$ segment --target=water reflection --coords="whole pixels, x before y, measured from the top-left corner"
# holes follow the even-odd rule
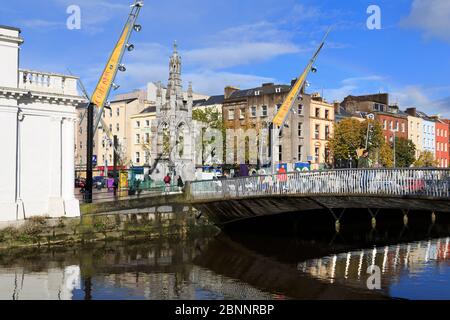
[[[431,239],[423,240],[431,236],[428,227],[418,231],[389,226],[389,233],[380,227],[375,234],[347,229],[339,235],[328,232],[319,233],[313,238],[307,233],[293,237],[277,237],[244,233],[220,235],[212,239],[199,238],[181,242],[164,241],[134,244],[112,243],[80,248],[27,250],[0,252],[0,299],[155,299],[159,300],[230,299],[258,300],[275,299],[385,299],[389,297],[415,299],[450,299],[450,235],[446,226],[437,225]],[[371,291],[367,289],[368,269],[372,265],[381,269],[381,291]]]

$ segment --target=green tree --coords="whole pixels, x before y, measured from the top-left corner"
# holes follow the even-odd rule
[[[416,160],[414,164],[415,167],[436,167],[438,166],[438,162],[435,158],[433,153],[429,151],[425,151],[423,152],[422,152],[419,158],[419,159]]]
[[[410,140],[403,138],[397,137],[396,140],[396,147],[395,145],[396,153],[395,151],[396,157],[396,166],[402,168],[407,168],[411,167],[414,163],[416,159],[415,158],[416,147],[414,143]]]
[[[223,120],[221,112],[216,108],[205,108],[203,109],[200,108],[193,110],[192,115],[193,120],[208,124],[210,128],[219,130],[222,132],[223,144],[223,158],[226,154],[226,131],[225,124]],[[205,141],[203,137],[204,135],[204,127],[202,130],[202,150],[206,150],[206,146],[214,143],[215,139],[211,139],[210,141]],[[204,154],[201,158],[203,159]]]
[[[335,160],[344,159],[346,160],[350,158],[354,160],[358,158],[357,150],[361,147],[361,142],[363,141],[362,134],[363,130],[361,122],[357,120],[352,118],[347,118],[336,124],[333,137],[329,140],[329,147],[332,155]]]

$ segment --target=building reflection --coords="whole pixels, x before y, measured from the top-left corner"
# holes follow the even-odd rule
[[[383,290],[388,290],[393,283],[398,283],[401,277],[406,274],[410,276],[417,276],[427,271],[429,266],[438,266],[447,263],[450,259],[450,238],[422,241],[406,244],[378,247],[371,249],[353,251],[337,254],[316,259],[311,259],[298,264],[298,270],[326,282],[353,286],[363,288],[367,288],[367,280],[371,274],[367,272],[370,266],[376,266],[380,268],[381,272],[381,281]]]

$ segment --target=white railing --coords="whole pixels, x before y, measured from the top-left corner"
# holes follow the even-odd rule
[[[19,72],[19,88],[22,89],[39,92],[55,94],[62,94],[67,95],[78,96],[77,85],[77,78],[73,76],[43,72],[34,71],[30,70],[20,69]]]
[[[377,169],[369,170],[349,169],[345,170],[319,171],[315,172],[300,172],[262,176],[253,176],[223,180],[197,181],[192,182],[190,186],[190,195],[193,200],[224,199],[232,199],[259,196],[280,195],[383,195],[406,196],[421,196],[445,199],[450,199],[450,169]]]

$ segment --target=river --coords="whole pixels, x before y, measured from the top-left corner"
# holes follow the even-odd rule
[[[56,300],[105,299],[194,300],[219,300],[242,299],[246,300],[335,299],[450,299],[450,231],[449,224],[410,226],[363,228],[348,228],[338,234],[329,230],[315,237],[305,233],[293,235],[274,235],[233,232],[208,238],[196,238],[182,241],[164,240],[142,243],[99,243],[90,246],[67,248],[48,248],[4,251],[0,253],[0,299],[9,300],[45,299]],[[369,290],[367,283],[374,265],[380,270],[379,289]]]

